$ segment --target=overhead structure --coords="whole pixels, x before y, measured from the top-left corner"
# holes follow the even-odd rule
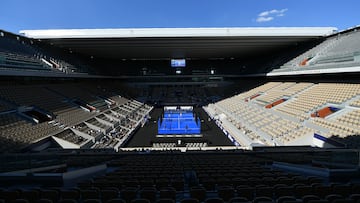
[[[60,47],[83,54],[96,57],[100,57],[122,59],[134,59],[157,60],[176,58],[202,59],[240,57],[268,52],[307,41],[321,38],[335,33],[337,29],[333,27],[251,27],[235,28],[145,28],[123,29],[71,29],[49,30],[23,30],[19,32],[28,37],[41,40]]]

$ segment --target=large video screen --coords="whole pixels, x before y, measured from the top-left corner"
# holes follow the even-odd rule
[[[186,60],[184,59],[171,59],[171,67],[185,67],[186,65]]]

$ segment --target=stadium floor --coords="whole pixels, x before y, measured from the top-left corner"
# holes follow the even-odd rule
[[[178,138],[162,138],[156,137],[157,133],[157,125],[158,127],[157,120],[161,115],[163,108],[156,108],[150,114],[151,118],[147,124],[143,127],[138,130],[127,143],[125,147],[148,147],[152,146],[152,143],[157,142],[177,142]],[[204,135],[200,138],[180,138],[184,142],[197,142],[206,141],[208,144],[208,146],[233,146],[232,142],[231,142],[217,126],[213,120],[208,121],[209,117],[206,113],[202,108],[195,108],[194,111],[201,117],[199,118],[205,122],[201,122],[201,134]]]

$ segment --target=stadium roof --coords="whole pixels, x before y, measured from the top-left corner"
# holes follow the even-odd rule
[[[247,56],[253,54],[265,53],[277,49],[287,47],[302,42],[333,34],[337,29],[333,27],[256,27],[251,28],[246,28],[147,28],[125,29],[72,29],[50,30],[22,30],[20,33],[30,38],[39,39],[64,48],[90,56],[129,59],[157,59],[180,58],[219,58]]]

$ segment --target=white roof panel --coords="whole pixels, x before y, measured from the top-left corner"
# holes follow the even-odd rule
[[[334,27],[240,27],[232,27],[230,28],[143,28],[121,29],[60,29],[38,30],[21,30],[20,33],[28,37],[37,39],[76,38],[129,38],[162,37],[236,37],[272,37],[311,36],[326,36],[332,34],[338,30]]]

